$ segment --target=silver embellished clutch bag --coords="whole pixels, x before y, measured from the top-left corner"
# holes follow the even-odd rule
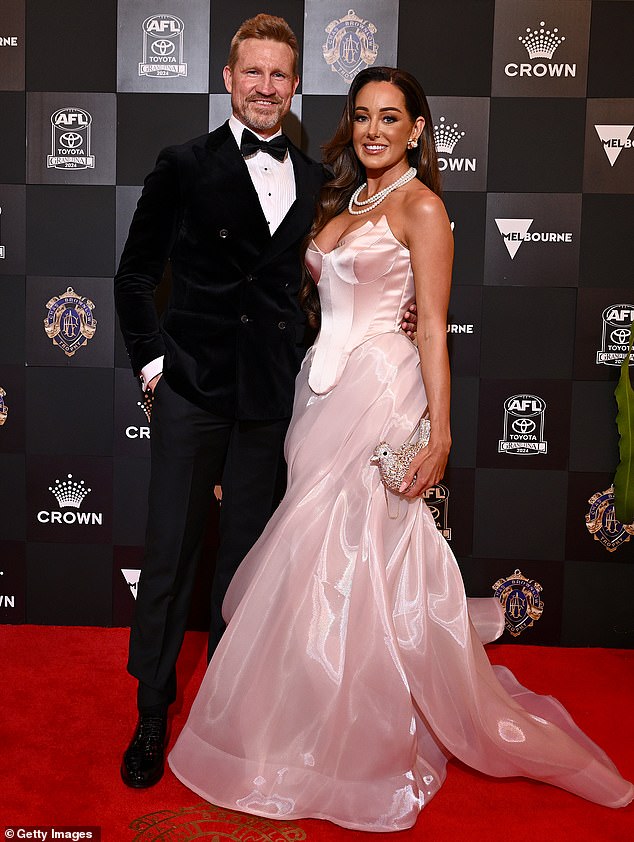
[[[406,441],[398,448],[392,447],[388,442],[382,441],[375,448],[370,462],[378,466],[381,479],[386,489],[394,493],[398,494],[405,475],[413,459],[429,442],[431,427],[429,418],[421,417],[416,426]]]

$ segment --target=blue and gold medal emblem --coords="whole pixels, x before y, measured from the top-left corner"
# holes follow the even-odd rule
[[[47,303],[48,313],[44,321],[44,326],[47,336],[52,340],[53,344],[61,348],[68,357],[72,357],[78,349],[85,345],[95,334],[97,323],[92,314],[94,305],[92,301],[75,293],[72,287],[68,287],[66,293],[60,296],[55,296]]]
[[[8,407],[4,401],[4,397],[6,396],[6,391],[0,386],[0,426],[4,425],[7,419],[8,415]]]
[[[510,577],[500,579],[493,585],[494,595],[500,602],[504,610],[506,628],[512,636],[517,637],[527,628],[540,618],[544,607],[540,594],[543,588],[539,583],[524,576],[520,570],[516,569]]]
[[[608,552],[613,552],[622,544],[629,541],[634,532],[634,524],[623,524],[616,519],[614,505],[614,487],[612,486],[602,492],[598,492],[589,499],[590,508],[585,517],[586,527],[595,540],[600,542]]]
[[[334,72],[339,73],[346,82],[350,83],[357,73],[371,65],[376,61],[379,48],[374,39],[377,30],[375,25],[360,17],[351,9],[344,17],[331,21],[326,28],[327,39],[322,48],[324,59]]]

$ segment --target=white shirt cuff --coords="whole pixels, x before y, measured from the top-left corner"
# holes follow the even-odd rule
[[[157,375],[162,373],[164,356],[160,356],[152,361],[142,368],[141,375],[142,388],[145,391],[149,382]]]

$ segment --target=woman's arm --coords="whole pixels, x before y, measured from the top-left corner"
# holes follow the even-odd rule
[[[415,497],[440,481],[443,477],[451,445],[450,420],[450,375],[447,345],[447,314],[450,294],[453,253],[453,239],[448,218],[442,200],[430,191],[416,191],[407,202],[404,231],[410,252],[415,284],[418,315],[417,340],[421,362],[421,371],[428,401],[431,432],[429,443],[412,462],[401,487],[406,490],[416,475],[416,481],[403,496]]]

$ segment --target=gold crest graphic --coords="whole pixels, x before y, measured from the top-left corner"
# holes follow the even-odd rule
[[[350,9],[344,17],[331,21],[325,29],[328,38],[322,48],[324,59],[334,72],[339,73],[346,82],[350,83],[357,73],[375,63],[379,48],[374,39],[377,29],[375,25],[355,14],[354,10]]]
[[[542,587],[539,583],[524,576],[520,570],[516,569],[512,575],[506,578],[499,579],[492,587],[496,598],[500,601],[504,610],[505,626],[511,635],[515,637],[519,636],[525,629],[530,627],[541,617],[544,606],[540,596]]]
[[[588,501],[590,508],[585,517],[586,527],[595,540],[600,542],[608,552],[613,552],[622,544],[629,541],[634,532],[634,524],[622,524],[616,518],[614,507],[614,486],[610,487],[604,491],[595,493]]]
[[[4,397],[6,396],[6,391],[0,386],[0,426],[4,425],[7,419],[8,413],[9,408],[4,401]]]
[[[93,302],[76,294],[70,285],[65,294],[53,297],[46,305],[48,312],[47,316],[44,320],[44,326],[47,336],[52,340],[53,344],[61,348],[68,357],[72,357],[80,347],[84,346],[95,334],[97,323],[92,314],[94,307]]]

